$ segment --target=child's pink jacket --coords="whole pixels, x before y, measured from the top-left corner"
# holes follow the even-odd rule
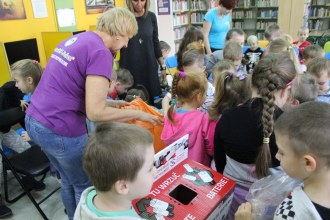
[[[213,159],[214,145],[214,138],[215,128],[217,121],[212,121],[208,118],[208,114],[198,110],[195,110],[180,114],[182,113],[173,112],[173,117],[177,124],[173,125],[169,120],[167,116],[165,118],[163,131],[161,137],[162,140],[164,140],[166,147],[170,144],[187,134],[189,134],[188,157],[193,160],[209,167],[212,157]]]

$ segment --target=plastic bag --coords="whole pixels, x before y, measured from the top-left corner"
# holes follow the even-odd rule
[[[255,220],[262,220],[273,219],[277,206],[287,197],[288,193],[292,191],[295,187],[301,184],[301,181],[290,178],[283,170],[271,175],[261,179],[257,181],[251,186],[247,195],[246,196],[246,200],[251,203],[252,206],[253,216]]]

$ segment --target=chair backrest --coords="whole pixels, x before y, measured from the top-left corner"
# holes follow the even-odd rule
[[[329,41],[325,43],[324,48],[325,53],[326,53],[330,52],[330,41]]]
[[[326,53],[325,58],[329,60],[330,60],[330,51]]]
[[[165,60],[165,65],[169,68],[174,68],[178,66],[177,57],[176,55],[172,55],[174,56],[167,57]]]
[[[178,64],[177,60],[177,56],[175,55],[168,57],[165,59],[165,65],[167,66],[168,72],[169,74],[174,75],[177,69]]]
[[[269,41],[265,40],[259,40],[258,42],[258,46],[262,47],[263,49],[267,49],[266,48],[269,43]]]

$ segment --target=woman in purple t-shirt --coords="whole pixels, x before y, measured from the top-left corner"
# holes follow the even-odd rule
[[[101,15],[97,22],[96,31],[77,34],[61,42],[54,50],[37,87],[31,99],[31,103],[27,111],[26,122],[26,128],[32,140],[39,145],[60,173],[62,186],[62,199],[68,214],[69,219],[72,219],[82,191],[92,184],[83,170],[82,163],[82,156],[87,139],[86,116],[92,121],[120,121],[137,120],[146,121],[156,124],[161,122],[158,117],[137,110],[124,110],[117,108],[127,103],[114,101],[106,103],[106,98],[112,71],[113,55],[123,47],[127,47],[128,42],[137,32],[137,23],[133,14],[124,8],[114,8]]]

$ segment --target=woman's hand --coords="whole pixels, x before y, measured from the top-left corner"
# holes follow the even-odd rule
[[[241,204],[235,214],[235,220],[253,220],[252,213],[252,207],[250,203],[248,202]]]
[[[27,108],[29,104],[29,103],[24,100],[20,100],[20,106],[23,112],[24,111],[27,109]]]
[[[153,124],[154,126],[161,125],[163,122],[163,120],[156,116],[140,111],[138,111],[139,113],[137,118],[135,119],[137,120],[149,122]]]

